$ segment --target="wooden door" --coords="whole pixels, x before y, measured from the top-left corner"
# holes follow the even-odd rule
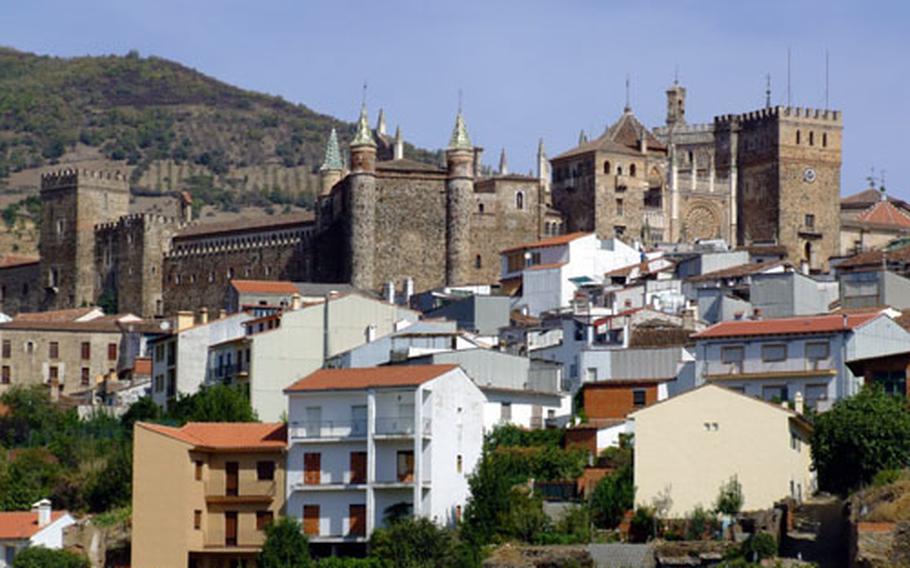
[[[237,511],[229,511],[224,513],[225,523],[225,546],[237,546]]]
[[[320,533],[320,505],[304,505],[303,510],[303,517],[304,521],[303,526],[305,534],[311,536],[318,536]]]
[[[310,485],[321,484],[321,453],[304,453],[304,484]]]
[[[349,507],[349,536],[366,536],[366,506],[362,504],[351,504]]]
[[[237,496],[239,493],[239,462],[226,462],[225,467],[225,474],[226,478],[225,483],[225,491],[226,496]]]
[[[398,481],[403,482],[414,482],[414,453],[411,449],[407,451],[399,451],[397,454],[397,467]]]
[[[351,471],[350,483],[355,484],[359,484],[366,483],[367,477],[367,452],[357,451],[350,454],[350,473]]]

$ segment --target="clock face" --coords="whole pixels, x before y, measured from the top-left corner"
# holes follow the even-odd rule
[[[817,176],[815,170],[810,167],[804,170],[803,176],[804,182],[811,183],[815,181]]]

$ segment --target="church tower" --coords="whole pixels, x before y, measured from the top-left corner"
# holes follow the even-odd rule
[[[351,161],[351,171],[349,175],[350,211],[349,245],[350,249],[350,281],[353,286],[367,290],[374,289],[375,225],[376,187],[376,174],[375,167],[377,147],[369,126],[367,108],[363,103],[357,125],[355,136],[350,145]]]
[[[672,127],[676,125],[682,125],[686,124],[685,113],[685,109],[686,89],[675,80],[674,83],[666,92],[667,98],[667,106],[666,123],[668,127]]]
[[[470,262],[471,240],[471,218],[473,210],[474,190],[474,149],[468,134],[460,108],[446,153],[447,169],[446,192],[446,285],[467,284]]]

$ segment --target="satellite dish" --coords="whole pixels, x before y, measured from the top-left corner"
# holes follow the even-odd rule
[[[171,328],[170,322],[166,321],[162,321],[160,324],[160,329],[163,331],[167,331]]]

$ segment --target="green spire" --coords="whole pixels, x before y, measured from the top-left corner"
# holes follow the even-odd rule
[[[351,146],[358,146],[367,145],[375,147],[376,144],[371,132],[368,122],[368,116],[365,102],[361,108],[360,116],[357,124],[357,128],[355,136],[351,143]]]
[[[321,171],[332,170],[343,170],[343,162],[339,146],[336,130],[333,128],[332,130],[326,146],[324,161],[320,169]]]
[[[464,149],[469,150],[473,150],[473,146],[469,137],[463,117],[462,112],[459,110],[456,118],[456,122],[449,143],[448,149],[453,150]]]

